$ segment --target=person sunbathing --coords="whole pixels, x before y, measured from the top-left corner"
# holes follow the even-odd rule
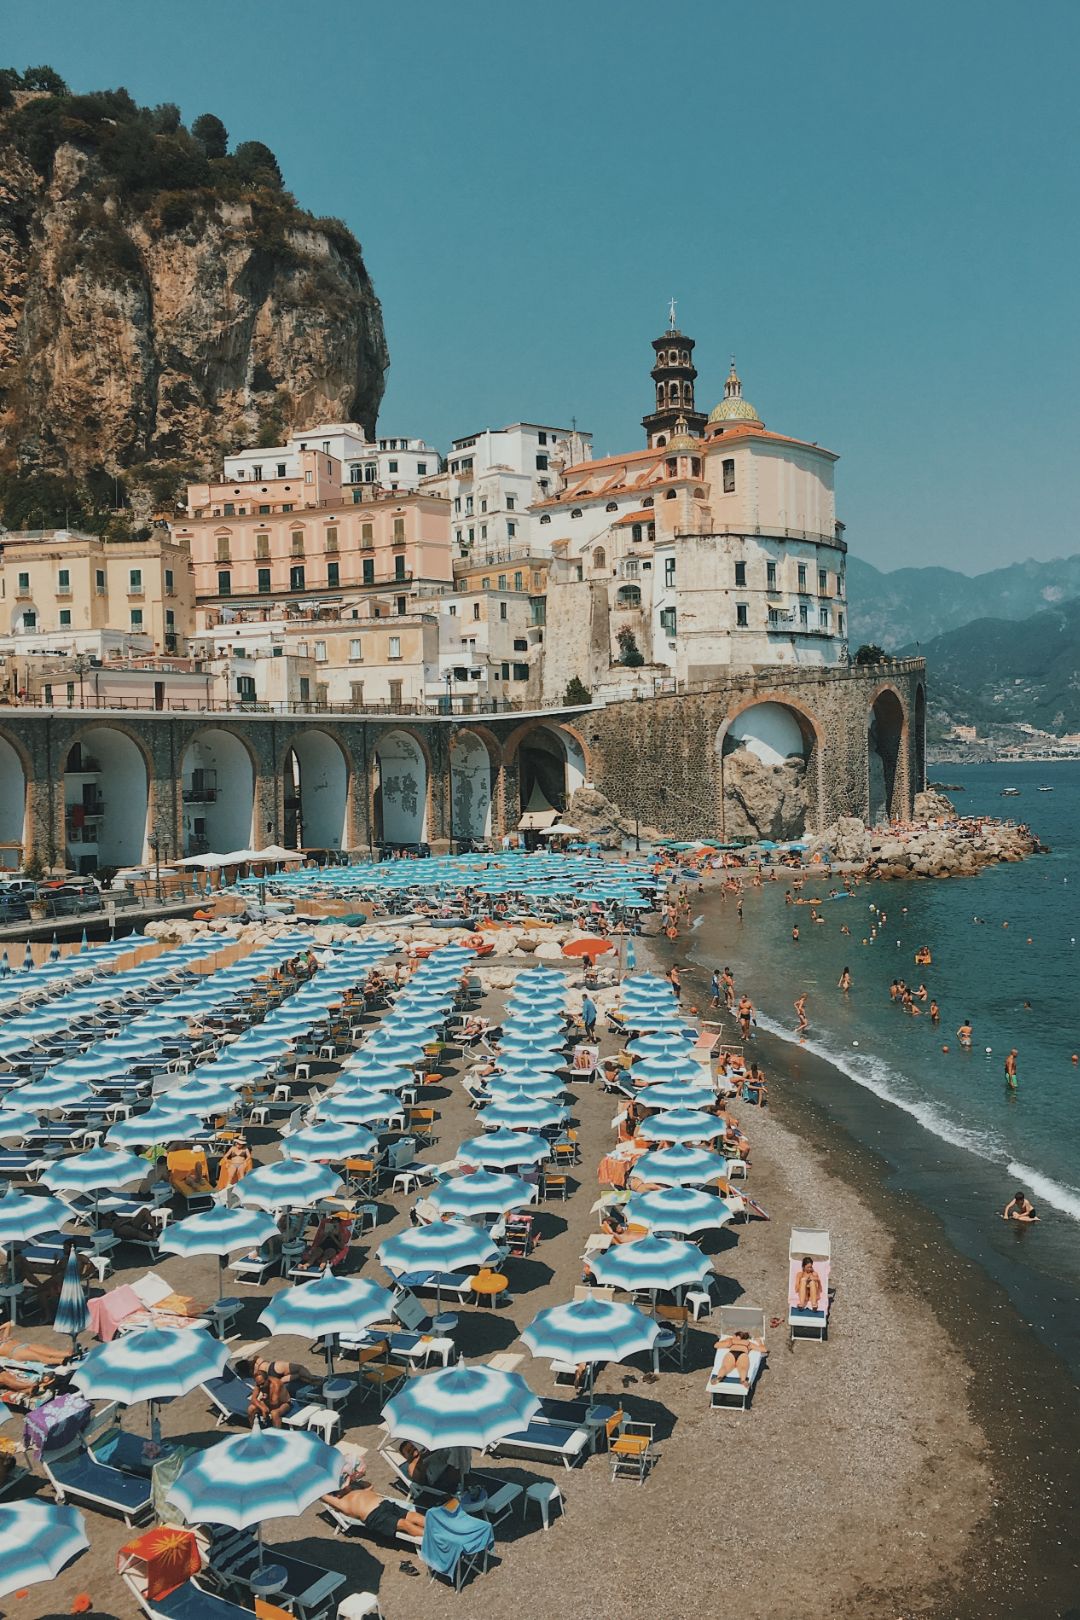
[[[289,1412],[292,1402],[282,1379],[270,1371],[267,1365],[263,1364],[256,1367],[254,1378],[254,1386],[247,1410],[248,1421],[254,1426],[255,1422],[268,1423],[275,1428],[281,1428],[284,1416]]]
[[[170,1181],[175,1190],[186,1197],[209,1194],[214,1190],[207,1174],[204,1161],[196,1161],[189,1169],[174,1168],[170,1172]]]
[[[53,1375],[42,1373],[23,1373],[11,1368],[0,1368],[0,1391],[5,1396],[9,1394],[25,1396],[34,1396],[42,1392],[54,1382]]]
[[[419,1486],[445,1489],[450,1485],[458,1485],[457,1471],[451,1462],[449,1451],[429,1451],[410,1441],[404,1440],[400,1448],[409,1478]]]
[[[765,1350],[764,1342],[754,1338],[745,1330],[740,1330],[715,1341],[715,1350],[724,1352],[723,1358],[714,1374],[719,1382],[734,1371],[744,1388],[749,1389],[750,1354],[755,1351],[764,1354]]]
[[[146,1241],[154,1242],[160,1234],[160,1228],[154,1220],[148,1208],[140,1208],[131,1213],[113,1212],[101,1212],[100,1224],[121,1240],[141,1242]]]
[[[342,1217],[332,1215],[321,1218],[311,1243],[302,1257],[301,1264],[304,1268],[323,1267],[332,1264],[351,1237],[351,1225]]]
[[[237,1138],[229,1146],[220,1160],[217,1185],[218,1191],[224,1190],[239,1181],[253,1169],[254,1163],[250,1148],[243,1138]]]
[[[410,1507],[404,1511],[379,1493],[366,1479],[362,1465],[358,1465],[343,1481],[341,1490],[321,1497],[324,1503],[345,1517],[363,1523],[376,1534],[391,1542],[399,1535],[415,1538],[423,1537],[426,1515]]]
[[[811,1257],[805,1257],[794,1281],[794,1291],[798,1307],[804,1310],[819,1311],[822,1294],[822,1283]]]

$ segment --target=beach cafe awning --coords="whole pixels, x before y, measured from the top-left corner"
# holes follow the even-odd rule
[[[550,828],[559,821],[560,812],[550,805],[539,786],[534,786],[529,802],[518,824],[518,831],[541,831]]]

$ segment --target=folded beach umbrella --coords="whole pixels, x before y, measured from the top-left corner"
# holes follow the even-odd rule
[[[636,1161],[634,1167],[635,1178],[645,1183],[654,1182],[672,1186],[701,1186],[726,1177],[726,1161],[721,1154],[704,1149],[682,1145],[648,1152]]]
[[[145,1146],[172,1140],[187,1140],[199,1134],[204,1129],[197,1115],[162,1105],[153,1106],[143,1114],[135,1114],[112,1125],[106,1134],[105,1141],[112,1149],[127,1146]]]
[[[53,1325],[56,1332],[70,1335],[73,1342],[73,1353],[76,1339],[88,1325],[88,1310],[86,1296],[79,1274],[77,1254],[73,1249],[69,1254],[62,1283]]]
[[[204,1449],[185,1463],[167,1494],[170,1502],[178,1508],[189,1525],[221,1525],[236,1529],[256,1527],[262,1562],[262,1524],[266,1519],[300,1516],[315,1500],[340,1488],[342,1454],[308,1431],[258,1428]]]
[[[625,1204],[625,1213],[629,1222],[665,1232],[691,1233],[720,1229],[732,1219],[732,1211],[720,1197],[696,1188],[677,1186],[634,1195]]]
[[[341,1187],[340,1177],[322,1165],[287,1159],[261,1167],[242,1178],[235,1188],[242,1203],[255,1205],[264,1209],[280,1209],[309,1207],[322,1200],[336,1195]]]
[[[254,1251],[277,1234],[276,1224],[267,1214],[244,1208],[217,1205],[169,1225],[158,1241],[161,1253],[173,1253],[185,1257],[200,1254],[211,1254],[218,1256],[218,1298],[222,1298],[224,1259],[229,1253]]]
[[[454,1448],[486,1448],[509,1434],[526,1427],[540,1407],[540,1402],[520,1375],[478,1366],[468,1366],[462,1361],[447,1368],[410,1379],[402,1391],[387,1402],[382,1411],[382,1420],[393,1439],[408,1439],[430,1451]]]
[[[377,1251],[380,1262],[393,1276],[415,1271],[452,1272],[477,1269],[490,1264],[499,1257],[498,1247],[483,1228],[459,1221],[437,1221],[429,1225],[408,1229],[385,1240]]]
[[[349,1158],[367,1156],[378,1149],[378,1138],[362,1125],[342,1120],[330,1120],[307,1128],[281,1139],[280,1144],[281,1152],[290,1158],[311,1161],[342,1161]]]
[[[541,1310],[520,1336],[533,1355],[593,1366],[599,1362],[620,1362],[635,1354],[652,1349],[660,1332],[657,1323],[634,1307],[592,1298],[586,1298],[576,1302]]]
[[[0,1507],[0,1597],[53,1579],[79,1554],[89,1546],[82,1514],[72,1507],[30,1500]]]
[[[496,1099],[484,1107],[478,1117],[483,1128],[502,1127],[527,1131],[541,1131],[559,1124],[568,1117],[568,1109],[544,1099],[529,1099],[503,1101]]]
[[[723,1133],[726,1127],[724,1121],[715,1116],[696,1109],[671,1109],[647,1118],[638,1126],[637,1134],[640,1139],[675,1143],[702,1142],[714,1139]]]
[[[173,1329],[142,1328],[93,1347],[72,1373],[72,1382],[91,1399],[111,1400],[130,1405],[144,1400],[149,1403],[151,1434],[157,1441],[157,1402],[182,1396],[209,1378],[220,1376],[229,1358],[229,1346],[207,1332],[191,1328]]]
[[[390,1291],[369,1280],[356,1277],[335,1277],[328,1267],[320,1278],[276,1292],[258,1319],[274,1334],[292,1334],[312,1340],[325,1339],[328,1375],[332,1375],[334,1339],[339,1334],[356,1335],[373,1322],[389,1319],[393,1304],[393,1296]]]
[[[707,1109],[715,1102],[716,1094],[710,1085],[673,1081],[662,1081],[643,1088],[638,1094],[637,1101],[642,1108],[675,1109]]]
[[[482,1168],[470,1174],[453,1177],[435,1187],[427,1196],[428,1202],[441,1212],[467,1217],[475,1217],[492,1213],[501,1214],[535,1201],[536,1187],[519,1177]]]
[[[710,1261],[695,1244],[650,1235],[617,1245],[591,1259],[590,1265],[597,1283],[629,1290],[671,1290],[700,1283],[712,1269]]]
[[[464,1142],[460,1146],[456,1156],[459,1161],[468,1164],[474,1163],[490,1169],[509,1169],[524,1165],[538,1163],[550,1156],[550,1146],[543,1137],[506,1129],[500,1129]]]

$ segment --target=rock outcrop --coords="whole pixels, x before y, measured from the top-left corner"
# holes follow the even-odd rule
[[[777,842],[801,837],[806,824],[807,807],[805,762],[794,756],[775,766],[766,765],[749,748],[732,749],[724,758],[725,828],[728,836],[770,839]]]
[[[182,126],[160,135],[145,108],[94,121],[86,107],[103,98],[18,95],[0,116],[0,474],[7,490],[51,477],[80,490],[97,483],[102,507],[127,490],[140,523],[156,508],[169,510],[186,476],[210,474],[225,452],[256,442],[277,443],[292,427],[320,420],[357,420],[373,432],[388,363],[381,311],[358,245],[341,222],[311,218],[265,169],[245,181],[240,155],[209,160]],[[155,187],[138,152],[116,150],[120,137],[162,146]]]
[[[845,818],[811,836],[808,852],[835,866],[859,869],[868,876],[882,878],[975,876],[984,866],[1019,861],[1041,850],[1040,842],[1028,831],[1008,822],[936,820],[912,827],[868,830],[857,820]],[[941,796],[930,794],[919,797],[938,800]]]

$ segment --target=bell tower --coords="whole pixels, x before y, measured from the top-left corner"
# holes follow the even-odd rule
[[[651,374],[655,388],[655,410],[641,419],[649,447],[663,447],[674,433],[680,418],[685,418],[685,431],[696,437],[701,436],[706,425],[706,416],[695,408],[694,384],[697,374],[693,361],[694,339],[683,334],[677,327],[675,315],[676,305],[672,298],[669,310],[669,324],[667,330],[652,342],[655,358]]]

